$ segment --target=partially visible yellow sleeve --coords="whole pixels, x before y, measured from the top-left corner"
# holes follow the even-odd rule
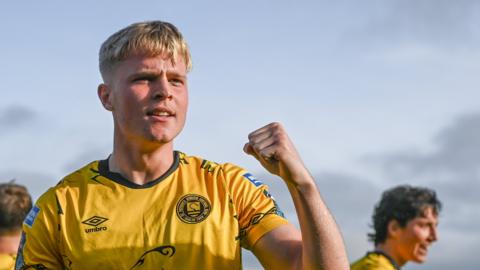
[[[226,182],[234,204],[236,209],[240,230],[239,234],[242,247],[251,249],[258,240],[264,235],[270,231],[280,226],[288,223],[272,196],[268,191],[268,187],[248,172],[234,165],[228,163],[223,165],[223,170]]]
[[[15,258],[13,255],[5,254],[0,254],[0,270],[13,270],[15,265]]]
[[[59,210],[54,190],[51,189],[42,195],[25,219],[23,225],[23,232],[19,250],[16,261],[15,270],[32,269],[63,269],[58,247],[59,221]]]

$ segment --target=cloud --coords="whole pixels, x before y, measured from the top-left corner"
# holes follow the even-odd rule
[[[9,131],[9,130],[19,128],[25,126],[30,123],[34,121],[36,117],[36,113],[30,109],[26,107],[19,105],[12,105],[3,110],[0,110],[0,135]]]
[[[47,173],[35,171],[19,170],[2,170],[0,173],[0,182],[7,182],[15,178],[15,183],[20,184],[26,186],[33,199],[35,200],[42,194],[47,191],[47,189],[51,187],[57,183],[59,179],[57,179],[53,176]]]
[[[457,1],[453,2],[448,0],[424,0],[412,2],[408,1],[397,0],[391,2],[391,6],[387,7],[387,11],[383,14],[378,14],[372,20],[371,28],[373,33],[381,36],[390,38],[394,36],[414,39],[427,42],[434,41],[445,41],[466,38],[468,39],[473,38],[473,29],[470,24],[475,14],[474,12],[479,6],[477,1]]]
[[[435,174],[433,175],[443,174],[459,176],[458,175],[479,178],[480,160],[480,113],[476,113],[459,117],[455,122],[440,132],[433,140],[436,149],[429,153],[424,153],[417,151],[408,151],[389,154],[383,157],[382,165],[384,170],[390,173],[412,175]]]
[[[354,44],[362,50],[377,52],[385,50],[396,55],[429,56],[433,50],[453,50],[462,49],[478,51],[479,42],[478,15],[480,11],[480,5],[479,1],[467,0],[452,1],[446,0],[431,0],[409,1],[396,0],[392,1],[376,1],[372,4],[367,4],[359,8],[366,17],[360,16],[352,28],[344,33],[341,39],[346,44]]]
[[[439,132],[433,140],[434,150],[428,152],[424,152],[417,150],[412,150],[370,157],[369,160],[379,164],[385,175],[394,182],[398,182],[402,179],[410,179],[421,184],[434,185],[441,189],[442,193],[455,203],[460,203],[466,201],[480,206],[480,199],[477,193],[480,188],[480,112],[459,117],[456,121]]]
[[[79,154],[63,166],[63,169],[66,174],[73,172],[93,161],[107,158],[111,150],[108,146],[90,146],[86,148],[85,147],[84,151]]]

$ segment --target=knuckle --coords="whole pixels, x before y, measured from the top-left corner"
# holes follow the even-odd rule
[[[278,122],[273,122],[271,128],[272,132],[277,133],[285,133],[285,130],[282,124]]]
[[[276,139],[274,140],[282,144],[286,142],[287,141],[287,137],[285,133],[280,131],[278,131],[273,134],[273,138]]]
[[[275,142],[279,142],[281,140],[281,136],[278,132],[274,132],[276,133],[272,134],[272,138],[273,138]]]
[[[270,125],[271,127],[276,128],[280,128],[281,127],[281,123],[277,122],[272,122]]]
[[[257,144],[253,144],[252,146],[255,151],[260,152],[262,150],[260,146]]]

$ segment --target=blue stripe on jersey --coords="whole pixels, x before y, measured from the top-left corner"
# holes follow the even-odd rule
[[[41,209],[36,206],[34,206],[30,211],[24,221],[24,223],[30,227],[32,227],[33,224],[37,216]]]
[[[253,184],[257,187],[261,186],[262,184],[263,186],[263,182],[262,181],[257,179],[251,174],[249,173],[245,173],[247,174],[242,175],[246,178]]]

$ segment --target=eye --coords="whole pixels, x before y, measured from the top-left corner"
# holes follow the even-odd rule
[[[154,76],[140,76],[135,78],[134,79],[133,77],[132,82],[137,83],[148,83],[153,81],[157,78]]]
[[[430,224],[427,222],[420,222],[418,225],[422,228],[426,228],[430,227]]]
[[[180,86],[184,85],[184,81],[181,79],[175,78],[171,78],[173,79],[169,79],[169,83],[174,86]]]

